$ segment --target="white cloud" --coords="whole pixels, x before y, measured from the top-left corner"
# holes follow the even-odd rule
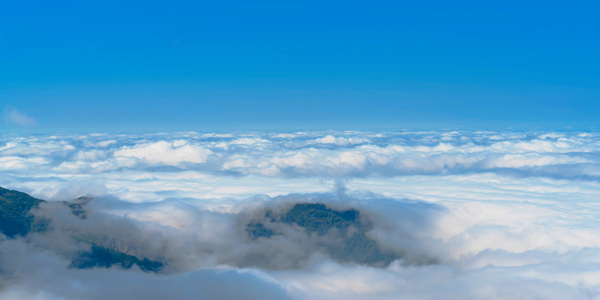
[[[398,262],[385,269],[332,262],[318,253],[310,256],[303,268],[282,270],[253,270],[253,274],[301,299],[435,299],[497,299],[520,298],[569,299],[573,298],[594,299],[600,295],[600,232],[600,207],[595,203],[600,192],[600,135],[594,132],[577,133],[465,132],[389,132],[377,133],[343,132],[276,134],[201,134],[192,132],[175,134],[125,135],[68,135],[22,137],[0,136],[0,181],[6,187],[23,190],[36,196],[53,200],[67,200],[86,193],[101,198],[118,198],[133,206],[103,207],[106,211],[169,233],[169,244],[149,244],[148,249],[169,249],[172,257],[181,257],[192,268],[165,279],[164,288],[200,269],[220,267],[219,263],[230,262],[246,251],[257,251],[258,246],[239,241],[231,214],[288,198],[276,196],[293,194],[307,201],[317,201],[319,195],[328,195],[323,200],[361,207],[373,212],[380,223],[368,234],[384,247],[426,253],[438,259],[434,265],[408,265]],[[40,278],[36,275],[22,285],[3,291],[1,297],[52,299],[66,299],[89,294],[67,295],[47,286],[31,289]],[[303,257],[302,245],[295,248],[271,243],[273,257]],[[335,177],[345,179],[349,193],[345,199],[335,199],[335,194],[329,194]],[[76,280],[82,273],[66,271],[59,280]],[[401,206],[412,201],[399,199],[419,199],[422,206]],[[427,204],[442,207],[439,212],[430,215]],[[126,272],[106,271],[120,278],[128,278]],[[91,276],[80,282],[86,288],[93,281]],[[211,270],[207,278],[217,276]],[[234,269],[242,273],[248,269]]]
[[[35,118],[29,116],[19,111],[15,108],[11,107],[6,107],[4,110],[4,120],[7,124],[11,124],[21,126],[33,126],[37,125]]]
[[[184,140],[176,140],[171,142],[164,141],[160,141],[152,143],[138,144],[132,147],[124,147],[114,152],[114,156],[118,161],[122,161],[126,165],[132,164],[131,158],[138,160],[149,165],[185,166],[187,164],[197,164],[206,162],[208,157],[213,152],[200,146],[190,145]]]
[[[184,170],[212,173],[225,171],[245,175],[259,175],[273,177],[297,177],[301,176],[334,177],[357,177],[380,176],[388,177],[414,175],[436,175],[490,172],[516,176],[541,176],[551,178],[576,178],[586,180],[597,180],[600,173],[599,136],[595,134],[528,135],[509,133],[496,134],[486,133],[466,133],[462,135],[441,133],[392,133],[376,135],[352,132],[337,134],[346,136],[304,134],[284,139],[257,134],[227,135],[205,135],[190,133],[170,135],[167,140],[164,134],[138,136],[130,135],[61,136],[10,138],[0,148],[0,154],[26,158],[35,155],[47,157],[53,164],[38,166],[53,168],[57,171],[73,173],[90,173],[109,172],[125,168],[145,169],[160,166],[169,166]]]
[[[13,300],[38,299],[42,300],[111,299],[142,299],[146,300],[163,299],[290,299],[288,292],[266,273],[255,270],[237,270],[229,268],[213,268],[168,275],[159,275],[130,270],[123,270],[118,268],[81,270],[74,268],[68,268],[69,262],[48,251],[42,251],[20,240],[0,240],[0,260],[3,266],[2,281],[3,286],[0,290],[0,298]]]

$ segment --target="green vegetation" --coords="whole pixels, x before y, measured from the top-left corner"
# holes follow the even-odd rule
[[[37,218],[31,213],[31,209],[38,208],[41,203],[46,203],[46,201],[35,198],[21,192],[5,189],[0,187],[0,231],[8,237],[13,238],[26,235],[32,231],[43,233],[51,224],[51,219],[45,219]],[[134,264],[139,266],[141,270],[155,272],[160,270],[164,266],[161,262],[150,260],[145,258],[143,259],[101,246],[88,239],[74,237],[91,245],[91,250],[73,259],[72,266],[78,268],[109,267],[113,265],[119,265],[124,268],[131,268]],[[54,205],[65,205],[70,208],[72,213],[81,219],[86,219],[85,204],[91,200],[90,198],[82,197],[72,202],[62,202],[50,203]]]
[[[265,220],[274,223],[294,224],[300,226],[309,234],[315,234],[319,236],[327,235],[329,242],[321,242],[317,245],[333,259],[343,262],[353,262],[371,265],[387,265],[397,257],[393,254],[381,250],[375,241],[367,237],[366,233],[370,228],[369,224],[364,224],[360,217],[360,212],[355,209],[351,209],[340,211],[332,209],[321,203],[297,203],[292,208],[282,215],[276,215],[270,210],[265,212]],[[261,222],[250,222],[246,227],[246,232],[253,238],[268,238],[279,233],[268,227]]]
[[[284,215],[281,219],[282,222],[290,224],[296,224],[303,228],[310,233],[315,232],[320,235],[323,235],[333,228],[339,229],[342,233],[346,233],[350,226],[355,225],[355,227],[362,227],[362,224],[358,218],[359,212],[354,209],[350,209],[343,211],[332,210],[325,205],[320,203],[298,203]]]
[[[272,230],[265,227],[264,224],[260,223],[256,223],[252,222],[254,223],[249,223],[246,228],[246,232],[253,238],[255,239],[261,237],[270,237],[276,233]]]
[[[81,219],[85,219],[87,216],[85,208],[85,206],[88,202],[92,200],[92,198],[84,196],[82,196],[72,201],[74,202],[61,202],[70,208],[73,214]]]
[[[27,234],[31,229],[35,221],[33,215],[29,214],[32,208],[37,208],[40,203],[44,201],[30,196],[24,193],[6,189],[0,187],[0,231],[8,237],[22,236]]]
[[[87,269],[95,267],[110,267],[113,265],[119,265],[123,268],[128,269],[135,265],[137,265],[142,271],[158,272],[164,265],[160,262],[154,261],[144,258],[145,259],[140,259],[134,256],[93,244],[91,248],[91,252],[85,253],[72,261],[72,266],[81,269]]]

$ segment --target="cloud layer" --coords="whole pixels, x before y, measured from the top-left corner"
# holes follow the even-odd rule
[[[226,286],[241,286],[260,298],[336,299],[508,299],[596,299],[600,292],[600,240],[597,199],[600,194],[600,136],[595,133],[513,132],[413,132],[387,133],[346,132],[201,134],[194,133],[131,135],[100,134],[41,136],[3,136],[0,142],[0,180],[4,187],[21,190],[43,199],[68,200],[84,195],[95,196],[90,208],[96,213],[84,221],[48,209],[38,212],[54,217],[58,230],[52,235],[0,241],[3,299],[42,299],[117,298],[129,292],[128,287],[139,287],[143,290],[128,297],[143,299],[177,290],[181,299],[193,294],[226,298],[232,296]],[[373,223],[366,235],[380,247],[403,255],[386,267],[340,261],[327,254],[318,238],[290,225],[267,224],[281,234],[272,238],[250,239],[244,229],[248,222],[264,215],[266,209],[280,209],[302,202],[317,202],[341,209],[356,208]],[[60,232],[86,234],[111,233],[109,242],[132,254],[169,261],[165,274],[154,275],[135,270],[107,269],[78,270],[68,269],[69,255],[79,247]],[[114,293],[101,290],[103,282],[115,285]],[[40,266],[49,266],[57,275],[52,279]]]
[[[65,174],[94,174],[126,170],[161,171],[192,171],[238,175],[256,175],[270,177],[368,177],[372,176],[387,177],[410,175],[438,175],[492,172],[512,175],[591,180],[598,180],[599,138],[597,134],[585,133],[496,133],[489,132],[467,133],[404,133],[374,134],[350,132],[321,135],[314,133],[276,134],[203,134],[193,133],[142,135],[107,135],[103,134],[18,137],[5,137],[0,152],[2,156],[1,169],[17,173],[33,168]]]

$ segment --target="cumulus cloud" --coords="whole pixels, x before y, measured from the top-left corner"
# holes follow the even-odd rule
[[[215,209],[202,203],[188,203],[182,200],[171,200],[152,203],[129,203],[109,197],[99,198],[85,205],[85,219],[73,214],[67,206],[47,202],[33,213],[39,218],[50,221],[48,230],[30,234],[30,241],[71,259],[86,246],[81,242],[92,240],[95,244],[138,257],[161,261],[166,264],[165,273],[187,271],[202,267],[213,267],[224,265],[239,267],[255,267],[274,270],[301,268],[319,256],[326,256],[338,261],[383,266],[395,259],[401,259],[406,263],[428,264],[438,261],[441,256],[430,247],[436,243],[431,234],[433,218],[443,210],[439,205],[416,201],[373,198],[357,198],[338,191],[337,193],[293,194],[271,198],[266,196],[252,198],[241,202],[226,211]],[[332,213],[328,218],[351,208],[359,219],[350,222],[350,227],[327,227],[330,221],[313,219],[309,227],[303,227],[291,221],[286,213],[293,208],[299,209],[301,219],[311,218],[310,209],[318,208],[316,214]],[[264,230],[269,230],[271,234],[263,235]],[[363,244],[358,246],[347,242]]]
[[[546,205],[485,203],[469,202],[463,210],[416,200],[383,198],[378,194],[348,190],[338,182],[337,190],[330,193],[294,194],[275,197],[260,196],[244,200],[225,210],[194,199],[168,200],[150,203],[131,203],[108,197],[95,199],[88,203],[86,219],[77,218],[63,205],[47,204],[36,211],[36,215],[52,219],[51,231],[30,234],[24,238],[0,241],[3,289],[0,294],[17,299],[31,298],[50,299],[106,298],[117,299],[159,299],[164,297],[186,299],[203,295],[210,298],[224,299],[250,293],[249,297],[272,299],[280,298],[315,299],[395,299],[436,298],[459,299],[471,298],[502,299],[518,297],[554,299],[595,297],[600,290],[597,273],[600,268],[598,234],[592,229],[582,228],[580,219],[570,224],[560,217],[561,209]],[[274,224],[277,235],[252,239],[247,226],[258,219],[265,221],[265,211],[285,212],[296,203],[321,203],[340,211],[350,208],[357,208],[371,225],[367,234],[382,248],[399,254],[389,265],[373,265],[350,261],[339,261],[326,251],[318,237],[297,226]],[[124,270],[119,268],[80,270],[67,267],[73,256],[87,248],[75,237],[103,237],[101,244],[131,255],[161,260],[167,265],[159,274],[144,273],[138,269]],[[446,226],[465,222],[469,223],[447,235]],[[323,236],[334,242],[337,236]],[[244,288],[231,290],[231,284]],[[101,290],[109,283],[112,289]]]
[[[118,298],[129,283],[141,289],[146,281],[148,294],[135,293],[129,298],[161,296],[176,288],[183,294],[170,294],[185,299],[189,293],[216,298],[231,297],[223,286],[264,287],[264,293],[252,290],[245,294],[268,298],[325,299],[509,299],[597,299],[600,294],[600,258],[599,208],[594,202],[600,192],[600,136],[593,132],[327,132],[207,134],[191,132],[173,134],[119,135],[112,134],[0,137],[0,183],[48,200],[70,200],[86,194],[96,198],[88,204],[89,214],[85,220],[71,215],[68,210],[43,207],[37,213],[54,219],[54,231],[0,242],[1,298],[28,299]],[[296,203],[322,203],[338,211],[353,209],[360,211],[365,236],[393,259],[380,264],[348,259],[329,252],[359,230],[352,228],[320,234],[280,220]],[[159,274],[117,268],[82,270],[68,268],[72,257],[90,248],[72,236],[103,236],[102,243],[130,254],[168,262]],[[105,282],[115,285],[115,292],[99,291]],[[50,278],[47,269],[56,270],[56,278]],[[255,235],[249,235],[249,226],[255,229]]]
[[[132,169],[147,171],[191,171],[210,174],[249,175],[286,178],[293,177],[384,177],[481,173],[492,173],[520,177],[538,177],[576,179],[598,181],[600,174],[599,167],[599,136],[592,133],[519,134],[515,133],[404,133],[372,134],[356,132],[341,133],[334,135],[304,134],[292,135],[246,134],[232,135],[211,135],[195,133],[184,133],[169,135],[71,135],[36,137],[6,137],[0,151],[4,159],[0,167],[9,172],[19,172],[31,166],[60,174],[96,174]]]
[[[16,108],[12,107],[6,107],[4,110],[4,119],[5,123],[14,125],[23,126],[33,126],[37,125],[36,119],[23,113],[17,110]]]
[[[119,165],[135,165],[130,160],[140,161],[146,164],[151,165],[185,166],[185,164],[198,164],[206,162],[207,158],[211,153],[211,151],[200,146],[194,145],[189,145],[186,140],[176,140],[171,142],[161,141],[145,144],[137,144],[132,147],[124,147],[118,150],[113,153],[114,158],[119,162]]]

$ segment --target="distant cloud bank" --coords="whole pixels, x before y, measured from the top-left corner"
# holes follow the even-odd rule
[[[1,159],[0,168],[10,172],[18,172],[32,168],[47,172],[56,172],[62,174],[95,174],[125,170],[152,171],[168,169],[172,172],[191,171],[205,173],[240,176],[253,175],[284,178],[299,177],[347,178],[388,177],[415,175],[438,175],[480,173],[502,173],[520,177],[535,176],[598,181],[598,172],[600,147],[598,135],[589,133],[498,133],[489,132],[469,133],[448,132],[444,133],[402,133],[374,134],[355,132],[343,132],[335,134],[298,133],[292,134],[212,134],[184,133],[169,135],[71,135],[6,138],[0,148]]]

